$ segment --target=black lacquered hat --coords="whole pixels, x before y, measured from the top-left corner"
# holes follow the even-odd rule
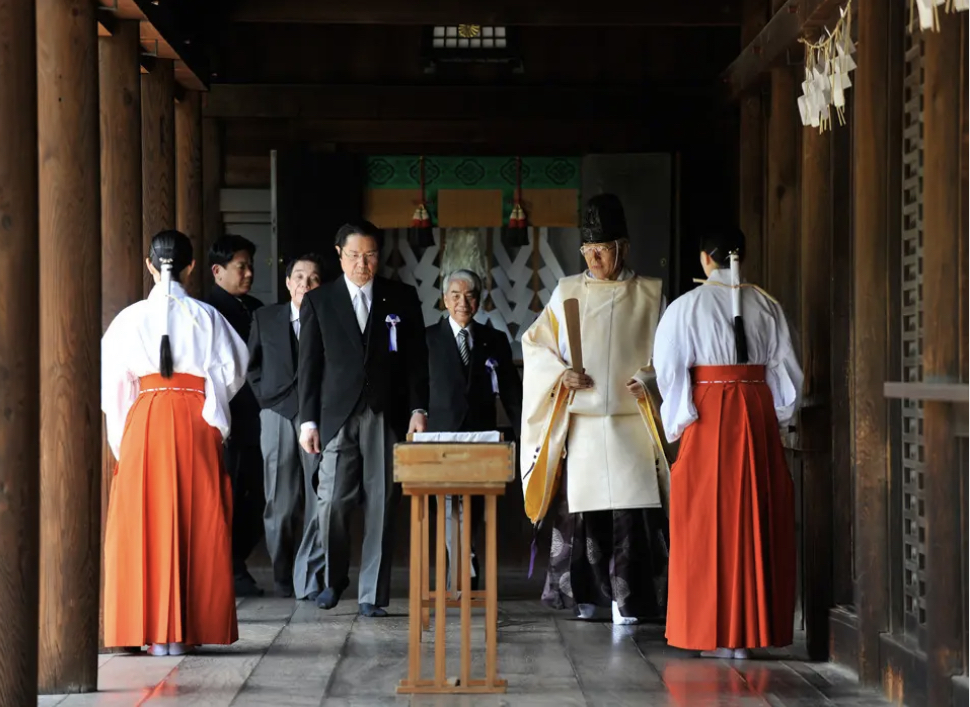
[[[581,229],[581,239],[583,243],[603,243],[628,238],[628,233],[624,210],[621,201],[616,195],[607,193],[592,197],[587,203],[584,213]]]

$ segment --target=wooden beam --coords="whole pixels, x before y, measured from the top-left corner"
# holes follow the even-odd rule
[[[966,334],[966,323],[960,319],[960,271],[967,265],[955,257],[968,238],[962,222],[961,164],[961,88],[966,82],[966,68],[965,20],[961,15],[940,15],[940,31],[924,33],[923,147],[924,151],[923,204],[923,299],[924,321],[923,346],[923,375],[925,382],[963,388],[962,409],[966,409],[968,386],[961,378],[960,345]],[[960,488],[962,459],[956,437],[956,406],[928,399],[924,406],[926,534],[926,568],[927,704],[948,704],[952,694],[951,677],[962,672],[964,617],[961,573],[956,570],[966,558],[962,542],[961,506],[955,490]]]
[[[753,86],[758,79],[784,57],[789,50],[797,50],[799,55],[797,40],[801,37],[811,34],[838,16],[838,8],[845,0],[788,0],[774,14],[761,31],[747,45],[720,76],[732,101]]]
[[[765,253],[765,281],[769,290],[780,302],[796,331],[800,317],[798,279],[799,226],[798,149],[801,126],[797,116],[797,85],[792,68],[783,67],[772,70],[770,109],[767,127],[767,167]]]
[[[40,454],[41,506],[41,533],[39,689],[42,693],[89,692],[97,689],[100,552],[101,419],[100,406],[101,229],[97,19],[94,0],[36,0],[37,33],[39,193],[40,267],[40,432],[43,443]]]
[[[818,404],[801,410],[799,432],[803,455],[802,505],[804,614],[809,657],[813,660],[827,660],[829,649],[829,611],[833,604],[832,526],[833,516],[833,500],[831,406],[831,351],[829,345],[831,318],[830,262],[832,243],[831,133],[820,134],[814,129],[805,130],[802,143],[800,284],[802,363],[805,374],[804,397],[817,399]]]
[[[540,0],[468,0],[462,3],[426,2],[401,3],[395,0],[372,0],[364,5],[352,0],[330,0],[324,3],[301,0],[277,0],[271,3],[264,0],[243,0],[231,14],[230,19],[235,22],[270,22],[348,24],[429,25],[467,23],[512,26],[708,26],[737,25],[740,21],[740,0],[693,0],[689,3],[628,3],[623,0],[608,0],[594,4],[573,1],[551,3]]]
[[[142,274],[144,269],[142,247],[142,206],[141,83],[138,59],[139,47],[139,29],[137,20],[117,20],[114,35],[99,39],[99,81],[101,141],[101,186],[102,248],[101,252],[102,296],[101,319],[103,332],[119,312],[142,297]],[[102,440],[101,539],[103,544],[111,482],[114,476],[115,460],[104,436]],[[103,612],[100,636],[103,636]]]
[[[890,262],[889,211],[899,205],[899,193],[892,193],[890,171],[899,169],[898,142],[891,141],[887,104],[891,89],[891,33],[901,29],[900,19],[884,0],[860,0],[858,8],[858,66],[854,78],[854,120],[853,124],[854,176],[853,182],[855,221],[854,233],[853,390],[855,434],[855,555],[859,628],[858,673],[863,683],[881,685],[880,635],[889,629],[890,602],[889,535],[889,507],[890,475],[888,407],[883,396],[883,384],[889,378],[891,289],[895,281]],[[889,105],[890,110],[899,110],[899,105]]]
[[[277,118],[399,120],[484,120],[513,118],[627,119],[637,115],[649,116],[658,112],[657,105],[668,104],[668,111],[682,108],[685,103],[709,108],[712,96],[709,86],[695,87],[671,84],[646,88],[606,88],[598,86],[516,86],[422,85],[418,86],[336,85],[226,84],[214,84],[204,98],[204,116],[211,118]]]
[[[152,238],[157,232],[176,227],[176,211],[174,66],[171,60],[159,60],[153,70],[141,76],[142,96],[142,167],[143,171],[142,188],[142,216],[143,224],[142,255],[147,258]],[[144,292],[146,296],[153,286],[153,282],[146,269],[143,276]]]
[[[36,706],[38,665],[39,517],[40,498],[39,389],[39,282],[38,200],[36,7],[34,0],[16,0],[0,4],[0,126],[0,227],[4,243],[0,251],[0,329],[0,360],[3,370],[0,380],[0,395],[5,412],[0,418],[0,550],[0,614],[3,618],[4,641],[0,642],[0,704]]]
[[[766,176],[765,152],[766,146],[765,121],[765,101],[761,92],[753,92],[743,97],[740,106],[740,122],[738,200],[739,225],[746,238],[745,273],[751,282],[764,283],[765,180]],[[768,15],[769,6],[767,0],[743,0],[742,45],[747,44],[762,28]]]
[[[201,96],[198,92],[190,91],[175,105],[176,154],[176,227],[191,239],[195,256],[198,262],[185,285],[189,294],[197,298],[202,298],[202,275],[205,269],[202,265],[205,261],[203,254],[203,201]]]

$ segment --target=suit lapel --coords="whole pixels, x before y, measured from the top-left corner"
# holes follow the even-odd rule
[[[370,309],[367,336],[366,358],[370,358],[375,346],[382,346],[385,337],[386,317],[389,312],[383,285],[380,278],[375,277],[372,292],[373,299]]]
[[[484,368],[488,353],[486,346],[486,338],[483,333],[484,327],[473,320],[470,326],[473,340],[473,346],[471,351],[470,368],[468,379],[468,384],[470,388],[474,372],[480,371]]]
[[[330,284],[333,306],[337,317],[347,332],[348,338],[356,349],[362,354],[364,353],[363,342],[358,322],[353,307],[353,303],[344,277],[342,276]]]
[[[292,376],[296,369],[296,365],[298,352],[298,345],[291,321],[290,317],[291,313],[291,305],[288,303],[281,307],[281,311],[277,320],[278,336],[284,351],[290,351],[289,361],[290,367],[286,372],[287,376]]]
[[[448,316],[440,321],[438,333],[441,345],[448,363],[449,369],[449,374],[455,381],[464,381],[465,377],[464,368],[461,360],[457,341]]]

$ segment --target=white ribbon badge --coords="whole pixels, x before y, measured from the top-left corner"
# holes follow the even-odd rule
[[[401,320],[397,315],[389,314],[385,320],[389,330],[389,350],[392,352],[398,352],[397,332],[396,328]]]
[[[493,358],[489,358],[486,362],[486,366],[489,370],[490,374],[493,392],[495,395],[499,395],[499,388],[496,370],[497,370],[498,364],[497,360]]]

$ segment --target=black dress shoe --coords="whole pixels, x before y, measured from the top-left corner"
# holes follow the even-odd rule
[[[359,612],[361,616],[372,618],[379,618],[388,617],[388,612],[384,609],[375,605],[367,603],[359,603]]]
[[[234,588],[236,597],[260,597],[264,595],[264,591],[259,587],[251,576],[247,573],[242,576],[236,576],[234,582]]]
[[[311,591],[304,597],[300,600],[310,601],[315,603],[322,592],[316,591]]]
[[[283,598],[290,598],[294,597],[295,591],[292,584],[276,583],[275,586],[275,596]]]
[[[342,592],[328,587],[322,591],[316,599],[316,603],[319,608],[327,610],[334,608],[339,601]]]

